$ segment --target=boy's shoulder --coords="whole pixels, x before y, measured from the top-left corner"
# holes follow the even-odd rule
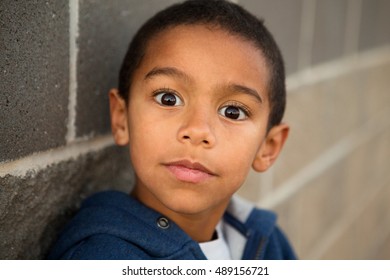
[[[127,194],[115,191],[105,191],[93,195],[84,201],[80,210],[63,231],[48,257],[52,259],[182,259],[206,259],[198,244],[194,241],[174,223],[170,221],[157,212],[147,207]],[[230,243],[240,247],[237,251],[245,258],[251,259],[256,258],[290,258],[291,256],[283,254],[270,254],[268,248],[276,248],[278,252],[283,252],[290,248],[287,241],[276,225],[276,215],[270,211],[258,209],[239,197],[233,197],[224,217],[225,224],[229,224],[232,239]]]
[[[83,202],[79,211],[61,233],[58,240],[49,254],[49,259],[156,259],[183,258],[192,259],[205,257],[200,250],[196,250],[198,246],[194,241],[177,226],[163,217],[157,212],[145,206],[127,194],[116,191],[105,191],[92,195]],[[181,253],[177,255],[178,247]]]
[[[227,225],[226,228],[227,238],[230,239],[230,243],[235,247],[232,251],[239,255],[241,259],[296,259],[295,253],[287,238],[277,224],[277,216],[274,212],[256,207],[254,204],[238,196],[234,196],[231,201],[224,216]],[[228,229],[233,227],[235,231],[241,233],[239,235]]]

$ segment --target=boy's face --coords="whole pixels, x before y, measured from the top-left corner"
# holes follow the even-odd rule
[[[113,132],[116,142],[121,145],[129,145],[131,158],[137,178],[134,194],[145,204],[163,213],[198,214],[225,209],[231,197],[243,183],[252,165],[258,171],[265,171],[275,159],[287,135],[288,127],[283,125],[273,128],[267,136],[266,131],[270,109],[267,88],[269,77],[265,60],[260,51],[251,44],[222,30],[196,26],[178,26],[163,32],[150,41],[141,64],[134,74],[127,108],[116,92],[112,91],[110,96]]]

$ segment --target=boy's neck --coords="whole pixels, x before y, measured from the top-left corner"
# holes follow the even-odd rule
[[[209,241],[213,238],[215,231],[216,227],[222,216],[224,212],[224,208],[222,211],[209,211],[206,213],[189,215],[187,214],[180,214],[174,213],[177,215],[174,217],[170,217],[174,222],[194,240],[200,243]]]
[[[160,203],[155,199],[150,199],[150,195],[148,200],[143,199],[142,191],[138,191],[140,190],[136,188],[131,192],[131,195],[145,205],[160,213],[170,219],[174,222],[186,233],[194,240],[200,243],[205,242],[212,240],[216,227],[223,215],[229,202],[228,200],[226,204],[201,213],[192,214],[178,213],[166,208]]]

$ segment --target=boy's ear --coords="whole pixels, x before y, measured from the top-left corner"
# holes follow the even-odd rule
[[[111,89],[109,93],[110,112],[111,122],[111,128],[114,139],[116,144],[123,146],[128,144],[129,140],[128,128],[127,115],[127,109],[125,100],[120,96],[117,89]]]
[[[267,170],[275,161],[280,153],[289,133],[289,126],[286,124],[279,124],[279,125],[272,127],[268,133],[258,152],[252,165],[253,169],[258,172],[263,172]]]

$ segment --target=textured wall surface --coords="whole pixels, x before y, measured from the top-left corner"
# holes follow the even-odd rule
[[[257,202],[260,206],[277,210],[280,223],[292,241],[300,257],[306,259],[390,259],[390,177],[388,172],[390,165],[390,80],[390,36],[389,27],[390,9],[388,1],[311,1],[300,1],[302,12],[288,16],[301,19],[300,34],[298,38],[297,71],[290,71],[287,81],[288,97],[285,120],[291,127],[291,133],[281,156],[272,169],[263,174],[251,174],[240,192],[242,196]],[[261,4],[266,8],[268,4],[243,0],[239,3],[252,5],[251,9],[261,11]],[[289,32],[289,28],[281,28],[282,20],[270,23],[270,30]],[[283,47],[294,49],[296,41],[289,41]],[[290,60],[289,53],[285,51],[287,66]]]
[[[0,49],[1,85],[0,113],[1,127],[0,140],[1,146],[0,161],[11,160],[31,153],[61,146],[65,144],[67,109],[67,96],[69,73],[67,67],[69,59],[69,35],[68,31],[69,15],[67,3],[58,1],[54,3],[34,1],[15,2],[11,1],[0,1]]]
[[[390,2],[386,0],[272,0],[234,0],[265,20],[284,54],[288,76],[288,104],[285,119],[291,126],[291,134],[281,157],[270,171],[263,174],[251,173],[239,194],[262,207],[273,209],[279,214],[279,223],[287,233],[302,259],[390,259],[390,101]],[[74,212],[83,198],[95,191],[111,188],[127,191],[132,187],[133,179],[127,150],[115,147],[110,135],[107,93],[110,88],[116,87],[119,67],[129,42],[137,28],[155,12],[176,1],[137,0],[103,1],[86,0],[54,1],[35,0],[18,2],[3,0],[0,6],[0,259],[39,259],[44,257],[58,231]]]

